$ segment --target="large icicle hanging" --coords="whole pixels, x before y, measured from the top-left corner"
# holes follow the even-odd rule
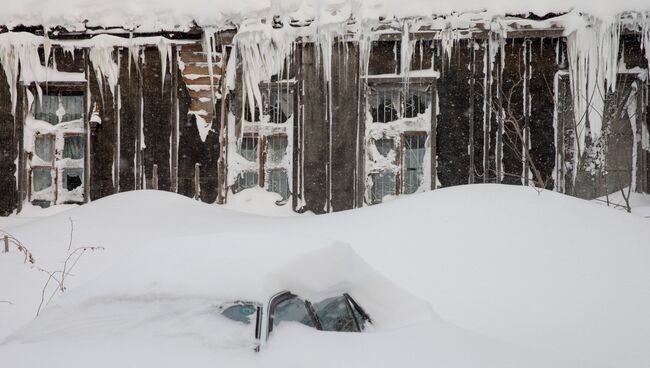
[[[589,123],[590,134],[593,140],[599,138],[602,132],[606,92],[616,90],[616,84],[619,44],[621,26],[618,21],[607,25],[594,18],[586,18],[584,24],[572,32],[567,38],[567,51],[569,62],[571,89],[573,101],[577,143],[581,155],[585,148],[586,124]]]
[[[262,96],[259,86],[261,82],[270,80],[273,75],[283,73],[286,61],[291,53],[295,35],[283,29],[273,29],[271,25],[255,22],[242,27],[234,39],[235,48],[241,56],[242,63],[243,101],[248,103],[248,108],[252,116],[255,116],[255,105],[262,107]]]

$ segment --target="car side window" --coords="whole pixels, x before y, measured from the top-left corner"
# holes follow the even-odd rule
[[[358,320],[355,319],[352,308],[344,296],[337,296],[335,297],[329,298],[314,304],[313,306],[322,328],[322,330],[327,331],[352,332],[360,332],[361,328],[360,328]]]
[[[283,321],[292,321],[301,323],[310,327],[315,327],[314,321],[312,319],[306,304],[303,300],[293,295],[291,298],[281,301],[275,305],[275,307],[272,311],[271,317],[273,321],[273,326],[276,326]]]

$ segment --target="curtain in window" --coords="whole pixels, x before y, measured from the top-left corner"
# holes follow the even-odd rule
[[[78,159],[82,159],[84,156],[84,137],[80,135],[75,135],[73,136],[65,136],[64,141],[63,158]]]
[[[59,124],[58,116],[55,114],[59,107],[58,95],[42,95],[42,100],[38,94],[37,94],[34,101],[34,106],[33,110],[35,119],[42,120],[54,125]]]
[[[258,185],[259,179],[259,174],[255,171],[246,171],[239,174],[237,178],[237,183],[234,189],[235,193],[245,189],[251,188]]]
[[[35,138],[35,152],[38,157],[43,161],[48,162],[52,162],[54,158],[54,144],[55,140],[53,135],[48,134],[44,135],[37,135]]]
[[[81,119],[83,116],[83,95],[61,95],[60,98],[61,105],[65,112],[60,122],[66,122]]]

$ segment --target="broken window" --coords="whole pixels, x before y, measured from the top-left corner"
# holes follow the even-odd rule
[[[374,141],[376,147],[378,151],[382,156],[387,157],[390,152],[394,149],[394,140],[390,138],[382,138]]]
[[[258,141],[257,137],[243,137],[241,141],[240,148],[240,154],[246,159],[250,161],[257,161],[258,155]]]
[[[270,123],[279,124],[285,123],[293,114],[293,97],[292,90],[278,84],[277,86],[268,87],[263,90],[265,105],[264,115],[268,115]]]
[[[29,156],[28,165],[32,167],[32,190],[30,194],[30,201],[35,204],[46,206],[58,203],[78,203],[84,201],[84,162],[86,146],[85,142],[86,134],[84,120],[84,99],[83,86],[74,86],[66,84],[51,83],[46,86],[36,87],[26,87],[27,93],[34,97],[29,112],[30,122],[36,119],[50,124],[35,123],[24,133],[33,135],[24,137],[29,140],[33,140],[33,149]]]
[[[416,86],[409,86],[408,90],[404,94],[404,111],[403,116],[406,118],[412,118],[416,117],[420,114],[425,113],[429,104],[431,100],[431,97],[427,90]]]
[[[404,166],[403,193],[408,194],[415,193],[419,188],[421,184],[423,175],[423,162],[425,151],[426,135],[404,135]]]
[[[284,169],[271,169],[268,173],[268,186],[267,191],[274,192],[280,194],[283,200],[287,200],[289,197],[289,190],[288,175]]]
[[[372,180],[371,197],[371,203],[374,204],[381,203],[384,197],[388,195],[395,195],[395,175],[393,172],[385,171],[384,172],[374,173],[370,175]]]
[[[64,168],[63,171],[63,188],[68,191],[72,191],[81,186],[83,181],[83,169],[77,168]]]
[[[400,102],[400,93],[399,89],[388,87],[376,87],[370,89],[368,100],[369,107],[373,122],[382,123],[392,122],[399,119],[398,110]]]
[[[402,118],[413,118],[425,113],[430,104],[432,99],[429,85],[407,84],[405,87],[400,84],[381,85],[369,86],[367,102],[368,106],[368,111],[372,117],[372,121],[376,123],[386,123],[398,120]]]

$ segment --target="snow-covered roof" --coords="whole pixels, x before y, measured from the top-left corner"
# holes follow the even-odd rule
[[[597,1],[581,0],[540,0],[530,1],[508,0],[483,1],[469,0],[444,0],[440,1],[420,0],[342,0],[244,0],[236,1],[214,0],[116,0],[110,1],[88,0],[60,0],[56,1],[24,0],[6,2],[0,15],[0,24],[9,26],[24,25],[63,26],[69,29],[83,29],[85,25],[94,26],[120,26],[127,29],[150,30],[186,29],[194,25],[216,27],[238,24],[245,19],[278,16],[288,19],[306,20],[314,19],[321,23],[340,22],[352,17],[357,20],[399,17],[443,16],[453,14],[478,13],[481,18],[488,19],[495,15],[532,13],[541,16],[551,13],[561,13],[573,11],[589,14],[605,20],[627,11],[650,11],[650,3],[644,0]]]

